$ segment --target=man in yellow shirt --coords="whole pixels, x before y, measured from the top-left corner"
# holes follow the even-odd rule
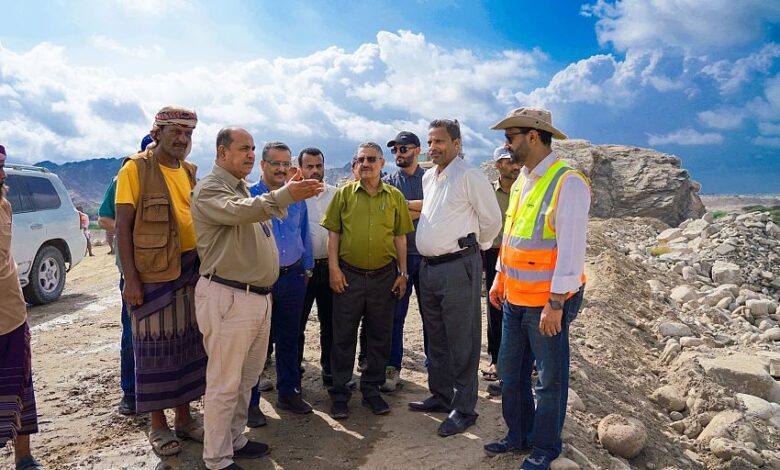
[[[190,193],[195,184],[196,166],[185,161],[191,147],[192,132],[197,122],[197,114],[184,108],[165,107],[157,113],[151,135],[155,141],[146,150],[130,157],[118,174],[116,201],[118,248],[124,276],[123,298],[129,306],[136,366],[136,412],[151,412],[150,444],[160,456],[174,455],[180,451],[182,437],[202,442],[204,429],[196,425],[190,414],[189,402],[204,395],[207,358],[194,310],[194,289],[199,276],[199,262],[190,207]],[[175,408],[174,433],[169,428],[164,412],[168,408]]]

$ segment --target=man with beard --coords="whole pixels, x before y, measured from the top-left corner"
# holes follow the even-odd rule
[[[493,184],[497,201],[501,210],[502,219],[508,208],[510,191],[513,184],[519,175],[521,163],[512,158],[511,151],[502,146],[495,149],[494,156],[495,166],[499,173],[499,178]],[[487,370],[483,372],[483,379],[490,381],[498,380],[497,367],[497,360],[501,341],[502,315],[501,309],[495,308],[487,301],[487,320],[488,352],[491,361]],[[496,274],[495,268],[502,239],[503,230],[498,235],[494,240],[491,248],[484,251],[485,263],[486,293],[490,289]],[[501,394],[501,382],[488,384],[487,390],[490,395],[497,396]]]
[[[504,438],[484,446],[485,452],[492,455],[513,451],[532,450],[521,466],[525,470],[546,470],[561,451],[561,435],[566,413],[569,373],[569,325],[576,317],[582,302],[585,280],[584,269],[587,221],[590,202],[590,184],[585,176],[558,158],[551,148],[551,138],[566,139],[565,135],[553,126],[551,113],[544,109],[518,107],[492,128],[505,130],[506,149],[511,150],[515,159],[524,165],[511,192],[495,279],[489,293],[490,302],[497,308],[503,307],[503,329],[497,369],[503,382],[502,412],[509,431]],[[534,359],[538,372],[535,404],[531,378]]]
[[[348,403],[351,393],[348,385],[352,378],[359,323],[363,319],[366,336],[367,367],[362,374],[360,384],[364,404],[377,416],[390,413],[390,408],[380,395],[380,387],[385,379],[385,370],[391,347],[393,315],[396,300],[405,293],[408,276],[406,269],[406,234],[414,229],[403,194],[392,186],[382,182],[380,174],[384,163],[381,147],[372,141],[359,145],[355,158],[359,171],[360,180],[349,183],[338,189],[323,218],[322,226],[329,230],[328,252],[330,285],[334,293],[332,363],[333,385],[329,390],[332,403],[330,414],[334,419],[348,418]]]
[[[302,365],[305,340],[305,329],[313,305],[316,300],[320,332],[320,361],[322,382],[327,388],[333,385],[330,357],[333,337],[332,322],[333,302],[329,279],[327,249],[328,231],[320,223],[328,206],[336,193],[337,187],[324,183],[325,190],[316,196],[306,200],[306,206],[308,217],[308,225],[311,237],[314,262],[314,266],[306,288],[303,311],[301,319],[299,339],[298,366],[302,369]],[[298,165],[304,178],[323,182],[325,169],[324,164],[324,155],[320,149],[311,147],[301,150],[298,156]]]
[[[30,435],[38,432],[37,413],[32,378],[32,369],[30,331],[27,320],[27,310],[17,272],[16,264],[11,254],[12,222],[12,207],[6,198],[4,185],[6,176],[4,169],[6,158],[5,148],[0,144],[0,411],[0,448],[4,448],[8,442],[13,443],[15,468],[19,470],[43,470],[42,466],[32,457],[30,449]]]
[[[422,179],[425,170],[419,166],[417,160],[421,151],[419,138],[413,132],[403,131],[387,144],[395,158],[398,170],[389,174],[384,178],[384,182],[391,184],[402,192],[406,200],[416,230],[423,197]],[[380,390],[384,392],[392,392],[396,390],[400,376],[403,354],[403,331],[413,286],[418,300],[418,307],[422,318],[422,309],[419,301],[420,297],[419,269],[422,258],[417,249],[415,241],[416,232],[412,232],[407,235],[407,268],[409,277],[404,294],[397,302],[394,314],[392,341],[390,360],[386,368],[386,379]],[[427,338],[423,327],[424,345],[427,345]]]
[[[479,169],[471,167],[459,156],[462,144],[459,124],[456,120],[436,119],[429,124],[428,139],[429,153],[435,166],[427,171],[423,178],[424,197],[416,241],[418,249],[424,258],[420,270],[421,300],[428,337],[429,389],[432,395],[424,400],[409,403],[413,411],[450,413],[438,428],[438,434],[443,437],[463,432],[476,422],[477,378],[481,345],[481,298],[482,264],[480,250],[489,248],[500,229],[501,216],[499,207],[489,182]]]
[[[194,310],[194,291],[198,276],[199,262],[190,206],[190,193],[195,184],[196,167],[185,160],[191,147],[192,133],[197,123],[197,116],[192,110],[168,106],[157,112],[151,135],[155,141],[146,150],[130,157],[118,174],[116,198],[118,249],[124,277],[123,296],[130,310],[135,358],[136,412],[150,412],[151,424],[149,441],[156,453],[165,456],[177,454],[181,449],[181,438],[202,442],[203,430],[190,415],[190,402],[202,396],[206,386],[205,379],[207,358]],[[166,408],[175,408],[174,433],[169,429],[165,413]]]
[[[277,400],[275,407],[299,414],[312,413],[312,406],[301,398],[301,374],[298,361],[300,328],[307,281],[314,267],[306,204],[301,200],[288,206],[286,218],[272,217],[272,228],[279,258],[279,276],[272,289],[273,304],[271,322],[271,336],[276,354]],[[291,153],[289,147],[281,142],[269,142],[263,147],[261,163],[262,179],[250,187],[250,195],[259,196],[279,189],[285,185],[291,166]],[[249,404],[250,414],[259,412],[260,393],[256,386],[252,390],[252,397]]]

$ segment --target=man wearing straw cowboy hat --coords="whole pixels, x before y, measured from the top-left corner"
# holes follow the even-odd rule
[[[559,158],[551,148],[551,138],[566,139],[565,135],[553,126],[551,113],[545,109],[519,108],[512,111],[492,128],[504,130],[507,147],[523,168],[511,191],[497,267],[497,274],[489,293],[490,303],[497,308],[503,307],[503,332],[498,361],[499,375],[503,381],[502,411],[509,433],[501,440],[485,445],[485,453],[492,455],[513,451],[531,450],[531,454],[523,461],[522,470],[545,470],[561,452],[561,433],[565,419],[569,376],[569,324],[576,316],[581,305],[585,281],[584,268],[587,220],[590,203],[590,185],[588,179]],[[531,388],[531,373],[535,359],[538,372],[535,406]]]

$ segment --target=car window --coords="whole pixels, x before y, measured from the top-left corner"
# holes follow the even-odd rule
[[[32,199],[29,191],[25,182],[25,178],[18,175],[8,175],[5,184],[9,190],[5,197],[7,198],[12,208],[14,214],[19,213],[30,212],[34,210]]]
[[[28,177],[26,181],[35,209],[37,210],[58,209],[61,205],[61,201],[57,192],[49,179],[38,177]]]

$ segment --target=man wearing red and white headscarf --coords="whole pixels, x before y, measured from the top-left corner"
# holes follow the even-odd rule
[[[199,260],[195,246],[195,235],[190,208],[190,193],[195,184],[196,167],[185,160],[191,147],[192,133],[198,121],[194,111],[178,107],[164,107],[156,115],[151,134],[154,141],[146,150],[132,156],[118,173],[116,199],[116,224],[119,254],[124,276],[123,297],[128,306],[131,317],[133,348],[135,356],[135,396],[137,412],[150,412],[151,419],[150,444],[160,456],[174,455],[181,450],[181,438],[202,442],[203,430],[191,417],[189,403],[205,393],[206,354],[194,310],[194,288],[199,276]],[[169,408],[175,408],[174,433],[169,427],[163,411]]]

